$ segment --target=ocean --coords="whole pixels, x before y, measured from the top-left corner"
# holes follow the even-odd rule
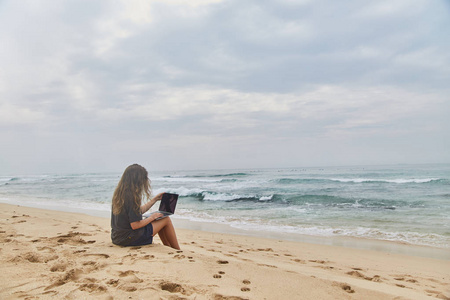
[[[383,240],[450,249],[450,165],[405,165],[264,169],[176,171],[154,172],[148,168],[154,194],[165,192],[178,193],[180,197],[174,219],[207,224],[221,224],[244,231],[256,231],[317,237],[354,237],[375,240]],[[67,211],[73,211],[109,217],[113,192],[122,172],[112,173],[20,175],[0,176],[0,202],[19,205]]]

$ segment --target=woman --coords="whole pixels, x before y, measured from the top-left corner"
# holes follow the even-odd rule
[[[148,202],[142,205],[142,197],[145,195],[149,200],[151,192],[150,182],[146,169],[138,164],[133,164],[126,168],[115,190],[112,201],[111,228],[112,226],[111,236],[112,242],[117,245],[126,246],[137,246],[151,244],[154,236],[158,233],[160,238],[164,245],[169,246],[175,249],[180,249],[172,222],[169,217],[158,220],[155,220],[163,215],[159,213],[154,213],[147,218],[143,219],[142,214],[149,210],[156,202],[161,200],[163,193],[158,194]]]

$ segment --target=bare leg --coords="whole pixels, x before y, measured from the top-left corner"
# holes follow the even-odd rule
[[[171,246],[170,243],[165,235],[165,230],[163,227],[158,233],[159,236],[164,245],[169,246]]]
[[[152,222],[153,230],[153,236],[157,234],[158,233],[164,245],[169,246],[175,249],[180,249],[176,235],[175,230],[172,223],[170,219],[170,217],[168,217],[155,221]]]

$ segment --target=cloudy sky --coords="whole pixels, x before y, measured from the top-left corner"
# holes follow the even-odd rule
[[[129,164],[137,162],[152,170],[323,166],[412,163],[450,163],[450,2],[446,0],[377,0],[371,1],[297,0],[265,0],[113,1],[34,1],[0,0],[0,174],[121,171]]]

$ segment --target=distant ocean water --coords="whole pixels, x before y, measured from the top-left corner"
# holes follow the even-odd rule
[[[154,194],[161,192],[179,193],[180,197],[175,218],[196,221],[224,224],[244,230],[257,230],[326,237],[344,236],[393,241],[444,248],[450,248],[450,165],[399,165],[387,166],[309,168],[191,171],[149,172]],[[84,211],[92,214],[109,216],[112,195],[122,173],[93,173],[88,174],[53,174],[0,176],[0,202],[14,204],[73,211]]]

